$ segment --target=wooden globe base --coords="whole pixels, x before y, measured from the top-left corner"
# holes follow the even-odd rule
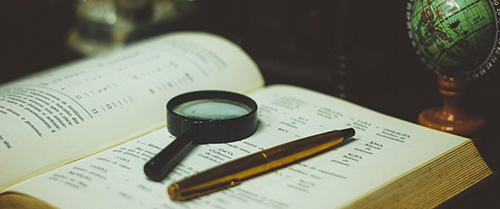
[[[453,117],[457,115],[450,114],[445,111],[441,109],[434,108],[430,108],[425,110],[420,113],[418,120],[419,124],[435,129],[467,137],[473,138],[477,137],[480,131],[484,125],[484,118],[479,116],[474,115],[470,116],[464,120],[447,120],[446,117]]]
[[[464,79],[446,76],[439,73],[438,78],[439,90],[443,98],[443,104],[441,108],[433,108],[427,109],[421,112],[418,118],[419,124],[435,129],[463,136],[473,138],[477,137],[484,125],[484,117],[468,114],[466,102],[468,102],[467,95],[467,81]]]

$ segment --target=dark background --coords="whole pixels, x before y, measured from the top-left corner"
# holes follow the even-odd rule
[[[225,0],[200,0],[194,3],[198,10],[193,16],[177,22],[164,31],[187,30],[199,30],[211,32],[224,36],[241,45],[258,64],[268,84],[279,83],[288,83],[343,97],[347,100],[392,116],[416,123],[419,112],[429,107],[439,106],[441,97],[437,89],[436,75],[425,67],[419,60],[408,38],[406,26],[406,0],[371,1],[367,0],[347,0],[344,6],[340,0],[309,1],[285,0],[266,1],[262,0],[245,1]],[[70,29],[75,26],[74,6],[77,1],[57,0],[20,0],[0,2],[0,84],[19,78],[23,76],[82,58],[78,53],[69,50],[65,44]],[[499,63],[485,77],[475,80],[471,86],[473,92],[469,99],[473,112],[485,116],[487,124],[481,140],[475,142],[486,161],[496,172],[500,166],[500,138],[499,125],[500,111],[497,107],[500,103]],[[442,208],[499,208],[500,182],[497,175],[444,204]]]

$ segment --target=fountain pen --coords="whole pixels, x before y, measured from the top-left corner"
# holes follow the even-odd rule
[[[204,195],[238,185],[243,181],[264,173],[286,166],[304,159],[313,155],[329,149],[354,136],[355,132],[351,127],[347,129],[331,131],[320,134],[307,137],[270,148],[229,162],[199,173],[175,183],[168,187],[167,191],[171,199],[177,201],[186,201]]]

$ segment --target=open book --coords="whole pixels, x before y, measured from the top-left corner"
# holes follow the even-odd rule
[[[423,208],[436,206],[490,175],[492,172],[482,159],[471,140],[420,126],[381,114],[337,98],[301,88],[287,85],[273,85],[265,87],[263,79],[255,63],[237,46],[219,37],[205,33],[186,32],[170,34],[144,41],[119,52],[70,64],[0,86],[0,190],[0,207],[19,204],[66,208],[322,208],[406,207]],[[190,91],[207,89],[226,90],[247,94],[258,103],[259,126],[256,133],[247,139],[230,143],[200,145],[187,156],[163,182],[149,181],[143,171],[144,163],[175,139],[165,128],[166,102],[174,96]],[[293,140],[327,131],[353,127],[357,134],[351,142],[332,150],[301,162],[249,180],[238,186],[185,202],[176,202],[169,199],[166,189],[173,182],[228,161]]]

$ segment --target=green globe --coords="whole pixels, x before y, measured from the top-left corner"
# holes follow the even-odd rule
[[[500,47],[498,39],[498,18],[496,13],[498,8],[498,0],[410,0],[407,14],[409,35],[412,40],[412,45],[416,48],[418,54],[422,55],[422,60],[426,63],[428,67],[439,73],[452,76],[464,76],[468,79],[477,77],[485,73],[496,61],[500,53]]]

